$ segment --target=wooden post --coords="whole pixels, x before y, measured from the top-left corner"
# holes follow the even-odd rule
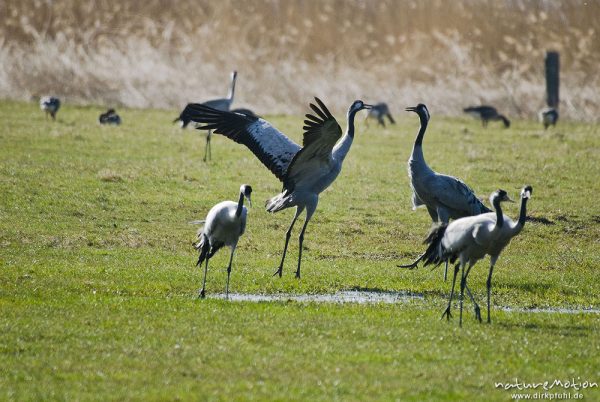
[[[560,64],[559,53],[555,51],[547,51],[545,59],[546,92],[546,99],[548,107],[558,108],[559,102],[559,70]]]

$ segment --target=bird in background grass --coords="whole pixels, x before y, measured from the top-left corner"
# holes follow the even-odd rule
[[[211,100],[201,103],[201,104],[217,110],[226,111],[230,110],[234,97],[236,80],[237,76],[237,71],[233,71],[231,74],[231,84],[228,96],[225,98]],[[206,139],[205,152],[203,160],[204,162],[212,158],[211,149],[211,130],[208,130]],[[191,121],[183,111],[172,123],[180,122],[182,128],[186,128]],[[190,105],[194,105],[190,102],[186,107]]]
[[[542,109],[539,113],[539,119],[540,121],[544,126],[545,131],[549,126],[556,126],[559,117],[558,110],[554,108],[550,107],[549,107]]]
[[[316,104],[309,104],[314,114],[306,114],[302,147],[294,142],[262,118],[217,110],[202,104],[189,104],[183,113],[185,119],[203,124],[199,129],[212,130],[248,147],[255,155],[283,184],[282,192],[266,202],[266,211],[275,212],[296,206],[295,214],[285,237],[285,244],[280,264],[274,275],[282,276],[283,268],[289,241],[294,224],[300,215],[306,210],[306,216],[299,238],[298,264],[295,276],[300,279],[303,242],[306,228],[317,207],[320,193],[330,186],[341,171],[343,162],[349,151],[353,141],[355,132],[354,123],[356,113],[372,107],[359,100],[354,101],[348,110],[347,117],[347,129],[342,138],[342,128],[320,99],[315,98]]]
[[[477,119],[481,120],[483,127],[487,127],[489,121],[502,121],[505,128],[510,128],[510,120],[505,116],[499,113],[496,108],[486,105],[482,105],[480,106],[474,106],[468,107],[463,109],[464,112],[472,116]]]
[[[476,196],[471,188],[462,181],[455,177],[437,173],[430,168],[425,160],[423,152],[423,140],[430,118],[430,114],[426,106],[421,103],[414,107],[409,107],[405,110],[418,114],[420,121],[420,128],[416,137],[411,154],[408,160],[408,173],[413,193],[412,198],[413,210],[421,206],[425,206],[434,224],[438,222],[447,224],[450,219],[456,219],[491,212]],[[421,255],[414,263],[398,266],[413,269],[425,255]],[[444,273],[444,280],[447,280],[447,263]]]
[[[221,248],[225,246],[232,248],[227,269],[226,298],[229,296],[229,285],[233,258],[236,247],[240,237],[245,232],[248,209],[243,205],[245,197],[251,207],[251,197],[252,189],[250,185],[242,184],[240,189],[238,202],[228,201],[220,202],[210,209],[205,221],[196,221],[191,223],[204,223],[204,226],[198,231],[197,240],[194,246],[199,252],[199,257],[196,265],[201,267],[202,263],[205,262],[205,266],[202,287],[199,293],[200,298],[205,298],[206,279],[208,268],[210,258]]]
[[[111,109],[113,108],[107,110],[107,112],[103,113],[99,116],[99,123],[105,125],[119,125],[121,124],[121,120],[120,116],[116,113],[115,109]]]
[[[46,113],[46,119],[49,114],[54,122],[56,119],[56,115],[61,105],[60,99],[56,97],[50,96],[44,96],[40,98],[40,108]]]
[[[376,119],[380,126],[385,127],[385,117],[387,117],[391,124],[395,124],[395,121],[392,116],[386,103],[381,102],[374,105],[372,107],[369,111],[364,121],[368,124],[369,119]]]
[[[442,223],[433,227],[425,241],[428,246],[423,256],[424,266],[433,264],[437,266],[444,262],[454,263],[458,258],[459,262],[455,265],[453,280],[447,307],[442,316],[451,317],[451,306],[457,274],[461,269],[460,295],[459,293],[460,313],[459,325],[462,325],[462,316],[464,291],[467,290],[475,306],[476,317],[481,323],[481,317],[479,307],[468,290],[467,279],[472,267],[486,255],[490,255],[490,267],[486,284],[487,290],[487,322],[491,324],[490,307],[492,276],[494,267],[500,254],[513,238],[521,232],[526,220],[526,205],[532,193],[532,187],[528,185],[521,190],[521,202],[519,219],[516,223],[502,212],[501,203],[506,201],[513,202],[504,190],[498,190],[490,195],[490,200],[496,212],[494,212],[458,219],[449,224]]]

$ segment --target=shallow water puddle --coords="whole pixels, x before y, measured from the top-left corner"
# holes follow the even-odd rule
[[[415,300],[424,300],[424,295],[422,294],[405,291],[387,292],[359,290],[348,290],[330,294],[288,294],[284,293],[270,294],[255,294],[229,293],[229,300],[233,302],[286,302],[290,301],[297,302],[320,303],[335,303],[342,304],[346,303],[367,304],[374,304],[378,303],[391,304],[403,303]],[[544,313],[577,314],[583,313],[592,314],[600,314],[600,309],[590,308],[571,308],[553,307],[535,308],[513,307],[495,307],[504,311],[513,313]],[[206,295],[208,298],[219,299],[225,299],[224,293]]]
[[[555,307],[533,308],[511,307],[500,307],[498,308],[506,312],[527,313],[549,313],[572,314],[600,314],[600,309],[588,308],[565,308]]]
[[[250,294],[230,293],[228,298],[232,301],[241,302],[245,301],[250,302],[284,302],[288,301],[301,302],[324,303],[346,303],[369,304],[379,303],[392,304],[406,302],[412,300],[425,298],[421,294],[406,292],[386,292],[364,291],[341,291],[333,294]],[[209,294],[208,298],[225,299],[225,294]]]

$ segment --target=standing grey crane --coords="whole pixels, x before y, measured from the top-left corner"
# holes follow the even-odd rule
[[[115,109],[110,108],[107,112],[103,113],[99,116],[99,123],[105,125],[119,125],[121,124],[121,120],[120,116],[116,113]]]
[[[274,275],[282,276],[283,266],[292,229],[299,215],[306,209],[306,218],[299,237],[299,252],[296,278],[300,278],[300,272],[304,234],[308,223],[316,210],[320,193],[332,184],[340,172],[345,158],[351,147],[354,136],[354,119],[357,112],[372,107],[359,100],[353,102],[347,113],[347,129],[343,138],[341,127],[320,99],[314,98],[318,106],[311,103],[310,106],[316,115],[306,114],[302,147],[295,143],[264,119],[241,114],[219,111],[201,104],[189,105],[184,111],[185,117],[193,121],[206,124],[199,129],[212,130],[248,147],[257,157],[283,184],[282,192],[266,202],[266,211],[275,212],[295,206],[296,212],[286,235],[285,244],[280,264]]]
[[[240,188],[239,199],[237,203],[232,201],[224,201],[217,204],[210,210],[204,222],[204,227],[198,231],[198,241],[193,245],[200,254],[196,265],[199,266],[206,260],[205,266],[203,282],[199,295],[200,298],[205,298],[205,293],[206,279],[209,260],[222,246],[227,246],[231,248],[231,252],[227,272],[226,297],[228,299],[230,277],[233,257],[239,238],[245,231],[247,216],[247,209],[243,204],[245,197],[251,206],[251,197],[252,189],[250,185],[244,184]]]
[[[381,102],[374,105],[369,111],[365,120],[368,123],[369,118],[373,118],[377,119],[378,124],[385,127],[385,122],[384,117],[388,118],[391,124],[395,124],[395,121],[392,116],[386,103]]]
[[[508,217],[502,213],[501,202],[506,201],[512,202],[505,190],[498,190],[492,194],[490,198],[496,212],[458,219],[448,225],[442,224],[433,228],[426,240],[429,245],[424,255],[425,265],[432,264],[438,265],[446,261],[454,263],[458,257],[459,262],[455,267],[453,282],[447,307],[442,316],[451,317],[450,308],[457,274],[460,266],[462,268],[461,277],[460,302],[460,325],[462,325],[462,314],[463,294],[466,287],[468,292],[467,279],[471,269],[476,263],[486,255],[490,255],[490,269],[487,281],[487,295],[488,323],[491,322],[490,313],[491,279],[494,267],[500,254],[514,236],[520,233],[526,220],[526,204],[532,193],[532,186],[525,186],[521,192],[521,207],[519,220],[516,224]],[[468,263],[468,267],[465,273],[465,267]],[[481,317],[477,317],[481,322]]]
[[[540,121],[544,126],[545,131],[550,125],[555,126],[557,122],[559,117],[557,109],[550,107],[549,107],[542,109],[539,113],[539,119]]]
[[[462,313],[463,291],[467,287],[464,267],[469,263],[469,269],[478,261],[486,256],[487,249],[492,241],[499,236],[500,230],[503,223],[503,215],[500,203],[504,201],[511,201],[505,190],[498,190],[490,195],[490,200],[496,212],[461,218],[454,221],[450,224],[443,223],[434,226],[425,241],[429,246],[423,256],[425,266],[433,263],[437,266],[443,262],[453,264],[458,257],[460,262],[455,266],[453,280],[447,307],[442,316],[451,317],[450,309],[457,275],[460,267],[462,267],[460,301],[460,322],[462,326]],[[481,321],[478,307],[471,295],[471,297],[475,305],[476,318]]]
[[[492,275],[494,267],[498,259],[500,254],[506,246],[510,243],[511,239],[519,234],[522,230],[525,224],[527,211],[527,203],[533,193],[532,186],[528,185],[522,189],[520,196],[521,198],[520,212],[519,217],[517,222],[513,222],[510,218],[505,215],[503,217],[503,224],[499,235],[489,248],[487,253],[490,255],[490,268],[486,284],[487,290],[487,322],[491,324],[490,311],[490,305],[491,283]]]
[[[464,112],[472,116],[477,119],[481,119],[483,127],[487,127],[489,121],[502,121],[505,128],[510,127],[510,120],[503,115],[498,113],[496,108],[486,105],[482,105],[480,106],[474,106],[468,107],[463,109]]]
[[[462,181],[455,177],[436,173],[427,164],[423,154],[422,143],[430,116],[428,109],[424,104],[420,104],[415,107],[406,108],[406,111],[411,111],[417,113],[420,119],[420,128],[414,143],[413,149],[408,161],[408,172],[413,192],[412,200],[413,210],[425,204],[433,222],[441,222],[447,224],[450,219],[456,219],[491,212],[476,196],[471,188]],[[423,255],[411,264],[400,266],[404,268],[414,268]],[[447,280],[447,263],[444,274],[444,280]]]
[[[235,86],[237,75],[237,71],[233,71],[231,74],[231,84],[228,96],[225,98],[211,100],[201,103],[201,104],[217,110],[225,111],[229,111],[234,98]],[[186,106],[186,108],[172,123],[181,122],[181,128],[186,128],[191,121],[184,113],[187,107],[195,104],[191,103]],[[211,152],[211,130],[209,130],[206,139],[205,154],[203,160],[205,162],[212,157]]]
[[[55,120],[56,115],[61,105],[60,99],[56,97],[50,96],[43,96],[40,100],[40,107],[46,114],[46,119],[49,114],[52,118],[52,120]]]

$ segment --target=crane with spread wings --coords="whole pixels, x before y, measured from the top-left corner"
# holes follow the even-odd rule
[[[270,212],[276,212],[296,206],[296,211],[290,226],[286,233],[285,244],[280,264],[274,275],[282,276],[283,266],[292,229],[299,216],[306,210],[306,218],[299,236],[299,252],[296,278],[300,278],[303,239],[306,228],[317,207],[320,193],[330,186],[341,171],[342,164],[352,144],[354,136],[354,119],[357,112],[372,107],[359,100],[353,102],[347,113],[347,128],[343,137],[341,127],[320,99],[315,98],[316,104],[309,104],[315,114],[306,114],[302,147],[294,142],[264,119],[255,116],[216,110],[203,104],[189,104],[181,115],[200,124],[199,129],[212,130],[248,147],[255,155],[283,184],[282,192],[266,202],[266,209]]]

